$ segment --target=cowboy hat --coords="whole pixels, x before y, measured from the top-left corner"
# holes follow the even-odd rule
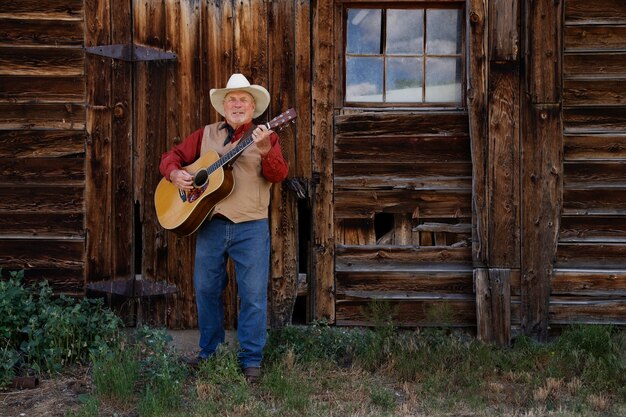
[[[255,118],[261,115],[266,110],[269,105],[270,99],[270,94],[264,87],[257,85],[251,85],[245,76],[239,73],[234,73],[228,80],[226,88],[218,89],[211,89],[209,94],[212,105],[223,117],[224,115],[224,108],[223,101],[227,94],[234,91],[244,91],[252,95],[255,101],[255,110],[253,116]]]

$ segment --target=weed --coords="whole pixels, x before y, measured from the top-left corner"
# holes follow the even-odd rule
[[[126,349],[122,346],[116,350],[107,352],[99,352],[92,357],[93,367],[92,375],[96,396],[105,401],[113,402],[125,407],[130,405],[134,399],[134,387],[139,378],[139,363],[136,359],[137,355],[136,348],[130,348]]]
[[[67,413],[65,417],[97,417],[100,403],[98,399],[92,396],[85,396],[80,398],[82,405],[79,410]]]
[[[91,351],[101,349],[105,350],[117,342],[121,320],[103,306],[103,300],[77,299],[64,296],[53,298],[51,289],[45,281],[29,287],[23,286],[23,271],[10,272],[8,281],[0,281],[0,339],[3,355],[14,364],[21,363],[24,368],[30,368],[39,373],[59,371],[68,365],[87,362]],[[0,387],[6,384],[7,375],[11,374],[7,367],[2,367],[5,376],[0,377]],[[15,351],[19,356],[19,360],[15,359]]]
[[[376,406],[380,407],[383,411],[388,412],[392,411],[396,406],[396,400],[394,392],[390,390],[383,387],[375,386],[373,388],[370,396],[372,403]]]

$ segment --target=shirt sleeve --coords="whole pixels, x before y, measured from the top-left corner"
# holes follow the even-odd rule
[[[273,183],[278,183],[283,181],[287,176],[289,168],[287,163],[284,159],[278,136],[274,131],[270,138],[272,146],[269,152],[262,159],[262,173],[265,179]]]
[[[169,180],[170,175],[173,170],[179,169],[194,162],[200,155],[201,146],[204,128],[200,128],[185,138],[182,142],[163,154],[161,160],[159,168],[162,175]]]

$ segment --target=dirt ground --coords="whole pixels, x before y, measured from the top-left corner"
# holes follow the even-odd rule
[[[57,376],[51,379],[40,379],[38,385],[31,389],[11,389],[0,393],[0,417],[63,417],[70,411],[77,411],[81,406],[80,396],[91,393],[90,367],[78,367],[70,370],[65,374]],[[196,354],[199,334],[197,330],[183,330],[181,331],[167,331],[173,337],[172,346],[183,356],[192,356]],[[232,332],[227,332],[227,342],[232,346],[236,335]]]

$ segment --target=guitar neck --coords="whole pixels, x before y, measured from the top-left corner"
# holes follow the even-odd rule
[[[221,157],[207,168],[207,171],[209,175],[227,164],[234,159],[252,144],[254,143],[252,136],[248,135],[246,138],[240,139],[235,147]],[[269,123],[264,124],[268,129],[270,128]]]

